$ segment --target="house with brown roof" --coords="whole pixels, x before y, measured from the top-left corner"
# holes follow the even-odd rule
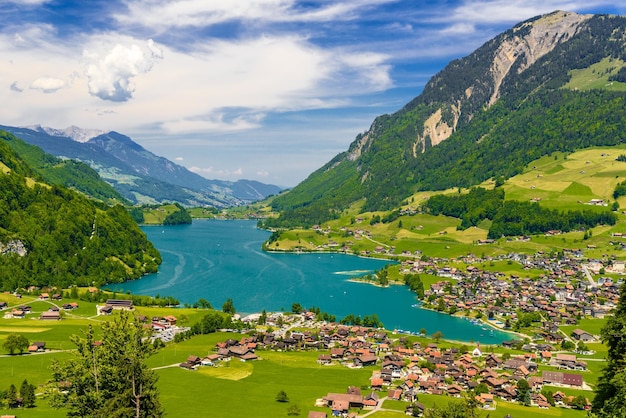
[[[581,329],[575,329],[574,331],[573,329],[571,336],[575,339],[579,341],[589,342],[594,340],[594,336],[590,333]]]
[[[356,357],[353,361],[355,366],[359,367],[370,366],[375,365],[379,358],[375,355],[361,355],[363,356]]]
[[[327,414],[325,412],[315,411],[309,411],[307,418],[327,418]]]
[[[317,363],[321,365],[327,365],[331,364],[332,360],[331,356],[327,354],[322,354],[318,356]]]
[[[42,312],[39,319],[42,320],[60,320],[61,318],[60,313],[57,311],[45,311],[47,312]]]
[[[363,396],[354,394],[328,393],[323,399],[331,409],[335,415],[337,412],[338,414],[347,413],[350,407],[360,408],[363,407]]]

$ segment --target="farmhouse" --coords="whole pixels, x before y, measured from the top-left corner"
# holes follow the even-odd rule
[[[131,300],[126,300],[110,299],[106,301],[106,306],[109,306],[114,309],[119,309],[132,310],[133,308],[133,301]]]
[[[363,396],[356,394],[349,394],[329,393],[323,398],[327,405],[332,408],[333,413],[347,413],[350,407],[354,407],[359,408],[363,407]]]
[[[40,316],[40,320],[60,320],[61,318],[60,313],[57,311],[45,311],[47,312],[42,312]]]
[[[28,348],[28,352],[31,353],[37,352],[41,352],[45,351],[45,342],[33,342]]]
[[[583,383],[582,375],[578,374],[568,374],[561,372],[542,371],[543,384],[559,384],[573,386],[582,387]]]
[[[580,329],[576,329],[572,331],[572,338],[576,339],[577,340],[586,342],[591,341],[595,340],[594,339],[593,335],[588,332],[585,331]]]

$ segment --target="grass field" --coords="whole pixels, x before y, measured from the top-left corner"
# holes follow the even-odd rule
[[[601,61],[585,69],[575,70],[570,71],[571,80],[563,87],[574,90],[583,90],[600,89],[614,91],[626,91],[626,83],[622,83],[608,80],[609,76],[615,74],[626,64],[618,59],[606,58]]]

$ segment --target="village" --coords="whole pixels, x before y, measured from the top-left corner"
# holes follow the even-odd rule
[[[471,397],[479,408],[495,411],[498,402],[515,402],[543,409],[557,407],[587,409],[590,405],[587,397],[568,396],[558,388],[571,388],[591,391],[584,378],[586,363],[573,354],[561,352],[549,344],[525,344],[519,354],[495,354],[493,346],[481,347],[478,343],[473,347],[467,345],[421,341],[411,342],[411,337],[397,335],[381,329],[316,322],[314,312],[304,312],[297,315],[272,314],[268,316],[268,325],[285,324],[273,332],[252,332],[246,337],[228,339],[208,348],[207,355],[191,355],[179,366],[192,371],[200,367],[220,367],[226,361],[262,361],[264,351],[320,351],[316,362],[321,366],[342,366],[350,368],[372,368],[371,377],[368,386],[356,384],[347,388],[345,393],[332,393],[320,394],[315,407],[328,409],[328,413],[318,410],[309,412],[309,418],[334,416],[358,417],[380,408],[384,400],[388,399],[406,402],[406,414],[420,416],[426,407],[419,400],[420,395],[424,394],[463,398]],[[250,325],[251,329],[255,328],[254,318],[244,318]],[[557,388],[546,396],[544,386]]]

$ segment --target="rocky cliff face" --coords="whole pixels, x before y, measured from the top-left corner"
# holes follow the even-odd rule
[[[474,81],[463,87],[463,91],[458,93],[454,101],[443,104],[427,118],[423,125],[423,130],[417,135],[413,148],[414,157],[417,153],[426,151],[427,144],[435,146],[448,138],[456,129],[463,113],[470,112],[464,116],[471,120],[474,109],[482,107],[490,107],[500,98],[500,88],[504,79],[513,71],[520,73],[532,66],[538,60],[550,52],[558,45],[571,39],[577,32],[583,23],[594,15],[583,15],[570,12],[557,11],[534,20],[521,23],[496,39],[494,44],[487,45],[482,48],[493,47],[491,63],[487,72],[481,82],[485,81],[490,94],[486,97],[476,98],[473,93],[477,87],[484,90],[485,85],[477,86]],[[466,106],[473,100],[481,101],[480,106]]]
[[[0,254],[3,255],[12,254],[16,254],[20,256],[25,256],[28,252],[26,248],[23,243],[19,240],[11,240],[5,244],[0,241]]]

